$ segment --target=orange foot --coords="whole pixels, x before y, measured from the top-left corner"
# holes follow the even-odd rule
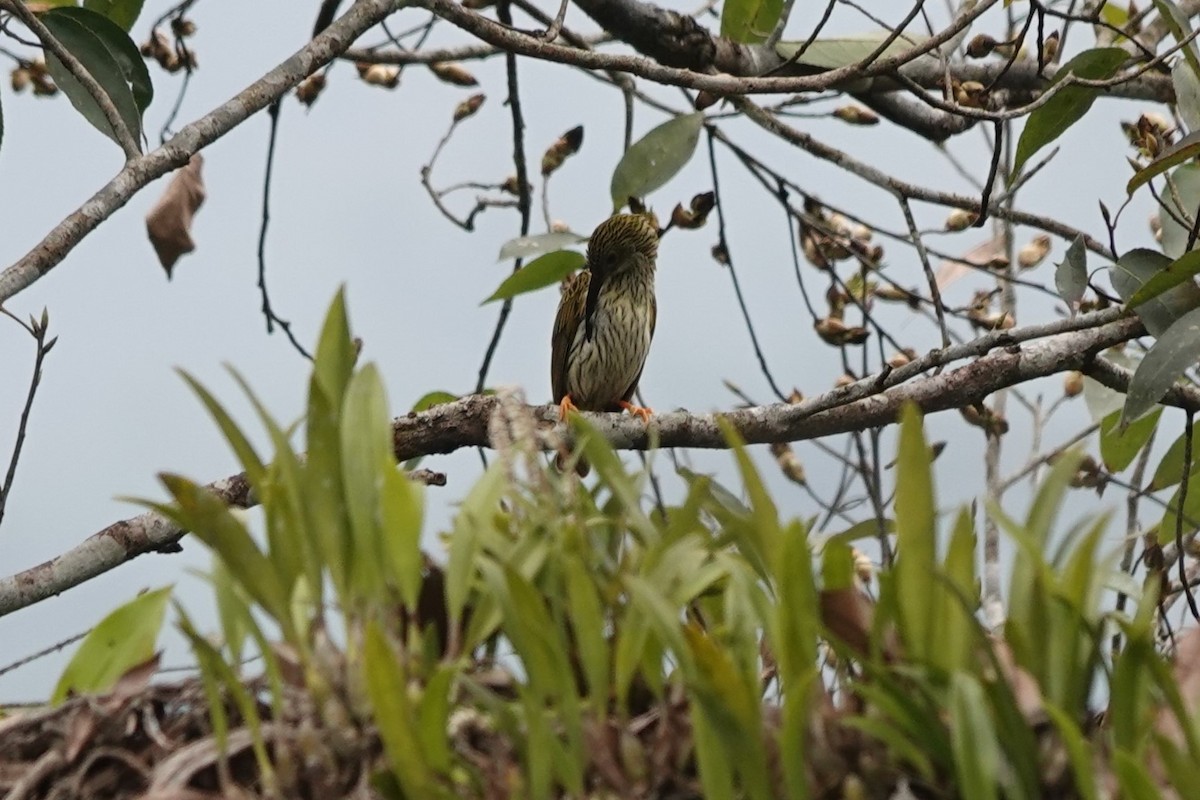
[[[568,394],[563,397],[559,404],[560,414],[560,421],[565,421],[569,413],[575,411],[579,410],[573,401],[569,394]]]
[[[653,413],[652,409],[645,407],[640,407],[626,401],[621,401],[619,404],[621,408],[627,411],[633,415],[639,417],[643,422],[648,424],[650,418]]]

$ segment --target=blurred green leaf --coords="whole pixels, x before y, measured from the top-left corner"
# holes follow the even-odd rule
[[[951,738],[959,790],[962,796],[978,800],[993,800],[999,796],[1000,772],[1000,747],[987,712],[987,703],[983,692],[975,676],[959,671],[952,675],[949,701],[950,723],[954,734]]]
[[[83,7],[103,15],[127,32],[131,30],[142,9],[144,0],[83,0]]]
[[[86,636],[62,673],[51,697],[51,704],[59,703],[72,694],[106,692],[130,669],[146,662],[153,656],[172,588],[168,586],[163,588],[146,592],[110,612]]]
[[[1150,490],[1157,491],[1178,484],[1183,477],[1184,461],[1187,437],[1186,432],[1177,437],[1159,463],[1149,485]],[[1192,428],[1193,453],[1189,474],[1194,473],[1200,465],[1200,422],[1195,422]]]
[[[800,48],[808,45],[796,63],[825,70],[831,70],[860,63],[874,52],[884,41],[892,36],[892,31],[880,31],[851,36],[823,38],[808,42],[804,40],[780,41],[775,50],[785,60],[791,60]],[[894,39],[877,59],[881,61],[901,55],[924,43],[929,37],[907,34]],[[936,59],[927,53],[918,57],[916,61]]]
[[[340,415],[341,406],[357,360],[357,350],[351,334],[346,304],[344,284],[338,290],[326,313],[318,340],[314,361],[313,378],[320,386],[331,403],[335,417]]]
[[[585,260],[583,255],[575,251],[561,250],[540,256],[507,277],[488,298],[484,300],[483,304],[510,298],[560,283],[566,277],[584,266]]]
[[[1166,148],[1148,164],[1137,171],[1127,182],[1127,194],[1131,195],[1139,188],[1154,178],[1172,168],[1191,161],[1200,154],[1200,132],[1194,131]],[[1180,61],[1173,70],[1177,87],[1180,82],[1179,74],[1188,75],[1183,81],[1189,90],[1200,89],[1200,85],[1191,70]]]
[[[1113,769],[1117,777],[1120,792],[1119,796],[1128,800],[1161,800],[1162,796],[1155,784],[1149,776],[1141,760],[1124,750],[1117,750],[1113,755]]]
[[[1086,114],[1101,90],[1090,86],[1072,85],[1059,90],[1049,101],[1030,112],[1018,142],[1012,173],[1017,175],[1028,159],[1042,148],[1054,141]],[[1085,50],[1074,57],[1060,68],[1051,85],[1057,85],[1069,75],[1091,80],[1110,78],[1130,57],[1121,47],[1108,47]]]
[[[610,191],[615,211],[623,207],[631,197],[642,198],[664,185],[686,165],[694,153],[705,118],[703,113],[697,112],[676,117],[656,127],[630,146],[618,164],[612,176]]]
[[[1172,191],[1161,196],[1165,207],[1160,206],[1157,213],[1162,230],[1162,252],[1172,259],[1182,256],[1186,251],[1191,232],[1190,220],[1194,219],[1195,210],[1200,206],[1200,164],[1188,163],[1178,167],[1171,172],[1169,178]]]
[[[1086,261],[1086,251],[1081,233],[1073,241],[1066,251],[1063,261],[1056,266],[1055,282],[1058,293],[1067,304],[1073,316],[1087,288],[1088,275]]]
[[[220,556],[236,582],[290,634],[289,594],[270,559],[259,549],[242,523],[221,500],[206,489],[183,477],[169,474],[160,474],[160,479],[174,498],[175,506],[150,505],[192,533]]]
[[[1192,251],[1169,263],[1141,285],[1127,301],[1127,305],[1133,309],[1186,282],[1191,282],[1194,276],[1200,273],[1200,251]]]
[[[367,694],[371,703],[375,724],[383,742],[385,755],[407,797],[420,798],[445,797],[445,792],[440,790],[432,774],[413,724],[416,716],[409,694],[403,659],[398,657],[379,624],[372,619],[366,626],[362,660]]]
[[[926,660],[937,646],[938,632],[928,582],[936,567],[936,505],[932,480],[930,452],[925,440],[920,413],[915,405],[907,404],[900,414],[900,431],[895,473],[896,477],[895,516],[896,520],[898,557],[895,568],[899,617],[906,646],[913,657],[920,662]]]
[[[1147,443],[1155,432],[1162,409],[1158,408],[1121,428],[1121,412],[1114,412],[1106,417],[1100,424],[1100,452],[1106,469],[1113,473],[1119,473],[1126,469]]]
[[[220,557],[214,551],[210,573],[224,644],[229,652],[229,662],[235,664],[241,663],[245,641],[249,633],[244,624],[243,609],[247,606],[244,594],[239,588],[232,575]]]
[[[556,251],[560,251],[566,247],[586,241],[588,237],[569,231],[553,231],[547,233],[518,237],[505,242],[502,246],[498,257],[498,261],[517,259],[529,259]]]
[[[1092,748],[1071,716],[1051,703],[1044,703],[1043,707],[1049,718],[1057,730],[1065,748],[1072,768],[1074,779],[1074,788],[1082,800],[1098,800],[1095,771]]]
[[[1122,416],[1123,423],[1136,419],[1150,410],[1188,369],[1195,365],[1200,356],[1200,307],[1185,314],[1161,334],[1138,366],[1129,385],[1125,407]]]
[[[1182,510],[1182,526],[1179,521],[1180,511],[1180,490],[1176,488],[1159,523],[1157,538],[1160,544],[1175,541],[1177,530],[1185,537],[1200,528],[1200,472],[1193,468],[1187,483],[1187,495]],[[1200,439],[1193,446],[1193,463],[1200,460]],[[1179,472],[1182,473],[1182,461]]]
[[[454,664],[443,663],[436,666],[433,673],[424,686],[417,709],[417,735],[422,753],[432,769],[443,774],[449,773],[453,767],[453,756],[448,739],[451,722],[452,689],[459,670]]]
[[[261,459],[245,434],[215,397],[188,373],[180,370],[179,374],[201,401],[220,429],[227,442],[234,451],[251,485],[260,488],[267,470]]]
[[[783,7],[783,0],[725,0],[722,9],[720,35],[737,42],[751,44],[763,42],[767,39],[780,17]]]
[[[607,635],[604,609],[592,577],[580,558],[569,555],[564,565],[568,607],[581,662],[587,681],[588,694],[594,701],[607,696],[609,690],[611,654]]]
[[[137,49],[124,30],[103,15],[83,8],[64,7],[50,10],[39,17],[55,37],[88,71],[108,96],[134,139],[140,143],[142,136],[142,113],[152,100],[153,90],[145,63]],[[46,63],[51,76],[74,106],[92,125],[116,142],[116,135],[96,100],[53,54],[46,52]]]
[[[436,390],[427,393],[417,400],[411,409],[412,413],[419,413],[427,410],[435,406],[449,403],[460,399],[457,395],[444,391]]]
[[[383,467],[380,499],[382,547],[387,558],[386,563],[388,581],[396,586],[406,607],[410,609],[416,608],[421,585],[423,561],[420,547],[423,515],[423,492],[421,487],[392,465]]]
[[[387,404],[381,376],[374,364],[369,364],[351,377],[346,391],[341,423],[342,481],[354,544],[351,568],[351,591],[364,598],[372,596],[379,588],[383,580],[382,563],[385,547],[380,514],[381,501],[380,494],[385,485],[384,472],[396,470],[391,448],[391,430]]]
[[[506,488],[507,480],[503,464],[499,461],[494,461],[475,484],[461,504],[455,521],[453,534],[450,538],[448,559],[445,570],[446,590],[446,600],[452,625],[460,624],[474,576],[474,569],[486,534],[492,523],[493,516],[499,512],[499,501]]]

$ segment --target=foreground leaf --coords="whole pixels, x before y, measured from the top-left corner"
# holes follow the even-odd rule
[[[1061,89],[1047,102],[1030,113],[1019,139],[1013,169],[1014,174],[1018,174],[1026,161],[1042,148],[1054,141],[1087,113],[1100,91],[1096,87],[1073,85]],[[1120,48],[1111,47],[1087,50],[1077,55],[1064,65],[1056,75],[1052,85],[1060,84],[1069,74],[1092,80],[1110,78],[1129,57],[1127,52]]]
[[[153,92],[145,63],[125,31],[103,15],[82,8],[58,8],[41,15],[41,20],[55,37],[88,71],[108,96],[132,137],[139,143],[142,137],[142,113],[152,100]],[[54,55],[46,53],[47,68],[55,82],[85,119],[104,134],[117,142],[116,134],[95,99]]]
[[[508,299],[556,284],[583,266],[586,258],[576,251],[560,250],[539,257],[510,275],[500,285],[482,304]]]
[[[1187,313],[1170,326],[1158,339],[1139,365],[1131,380],[1122,419],[1124,423],[1138,418],[1159,401],[1186,369],[1194,365],[1200,357],[1200,308]]]
[[[51,699],[51,703],[58,703],[67,698],[70,693],[93,693],[108,690],[130,669],[149,660],[153,655],[172,587],[168,587],[146,592],[111,612],[86,636],[60,678]]]
[[[636,142],[627,150],[613,173],[610,189],[615,211],[620,209],[630,197],[642,198],[664,185],[685,166],[694,153],[704,121],[704,115],[698,112],[676,117],[656,127]]]
[[[1102,459],[1107,470],[1113,473],[1118,473],[1125,470],[1146,444],[1156,429],[1162,409],[1160,408],[1133,421],[1125,427],[1120,426],[1121,412],[1113,412],[1102,421],[1100,429],[1100,450]]]
[[[1086,251],[1084,247],[1082,235],[1078,235],[1066,251],[1063,261],[1056,266],[1055,277],[1055,282],[1058,293],[1068,305],[1070,311],[1073,316],[1087,288],[1088,276],[1086,262]]]
[[[1200,306],[1200,288],[1193,283],[1184,282],[1141,303],[1134,309],[1152,336],[1159,337],[1178,319],[1189,311]],[[1162,253],[1144,248],[1137,248],[1122,254],[1111,270],[1110,277],[1113,287],[1127,304],[1149,283],[1172,263],[1170,258]]]
[[[502,261],[519,258],[527,259],[558,250],[571,245],[586,241],[587,237],[568,231],[564,231],[519,237],[509,240],[502,246],[497,261]]]
[[[130,31],[139,16],[145,0],[84,0],[83,7],[103,15],[126,31]]]
[[[721,21],[721,36],[742,43],[758,43],[766,40],[778,22],[783,8],[783,0],[725,0],[722,10]]]

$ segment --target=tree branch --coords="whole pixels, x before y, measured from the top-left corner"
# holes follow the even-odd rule
[[[311,42],[227,102],[182,129],[166,143],[149,153],[129,161],[117,175],[78,209],[63,220],[26,255],[0,273],[0,304],[9,299],[38,280],[60,263],[81,240],[152,181],[186,164],[192,155],[218,139],[297,85],[302,80],[343,52],[364,32],[406,4],[406,0],[358,0],[345,14]]]
[[[780,403],[713,414],[693,414],[682,410],[654,416],[652,431],[639,420],[620,414],[586,414],[588,421],[618,449],[645,450],[653,446],[722,449],[728,446],[718,422],[730,422],[750,444],[796,441],[891,424],[904,404],[914,402],[927,414],[977,403],[999,389],[1067,370],[1088,370],[1102,350],[1145,333],[1138,319],[1112,310],[1066,320],[986,335],[970,343],[937,350],[897,370],[888,370],[799,404]],[[23,572],[0,580],[0,616],[57,594],[143,554],[172,548],[185,533],[157,514],[150,512],[112,524],[62,555]],[[394,452],[398,460],[489,445],[488,423],[500,400],[496,395],[474,395],[419,413],[411,413],[393,421]],[[229,505],[247,507],[254,503],[246,477],[237,474],[206,487]],[[558,407],[549,405],[530,408],[549,433],[558,419]],[[924,372],[951,361],[981,356],[960,368],[917,379]]]

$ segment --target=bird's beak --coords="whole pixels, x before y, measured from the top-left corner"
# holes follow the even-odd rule
[[[589,269],[590,276],[584,311],[585,338],[590,342],[594,333],[594,313],[597,306],[604,278],[603,273]]]

